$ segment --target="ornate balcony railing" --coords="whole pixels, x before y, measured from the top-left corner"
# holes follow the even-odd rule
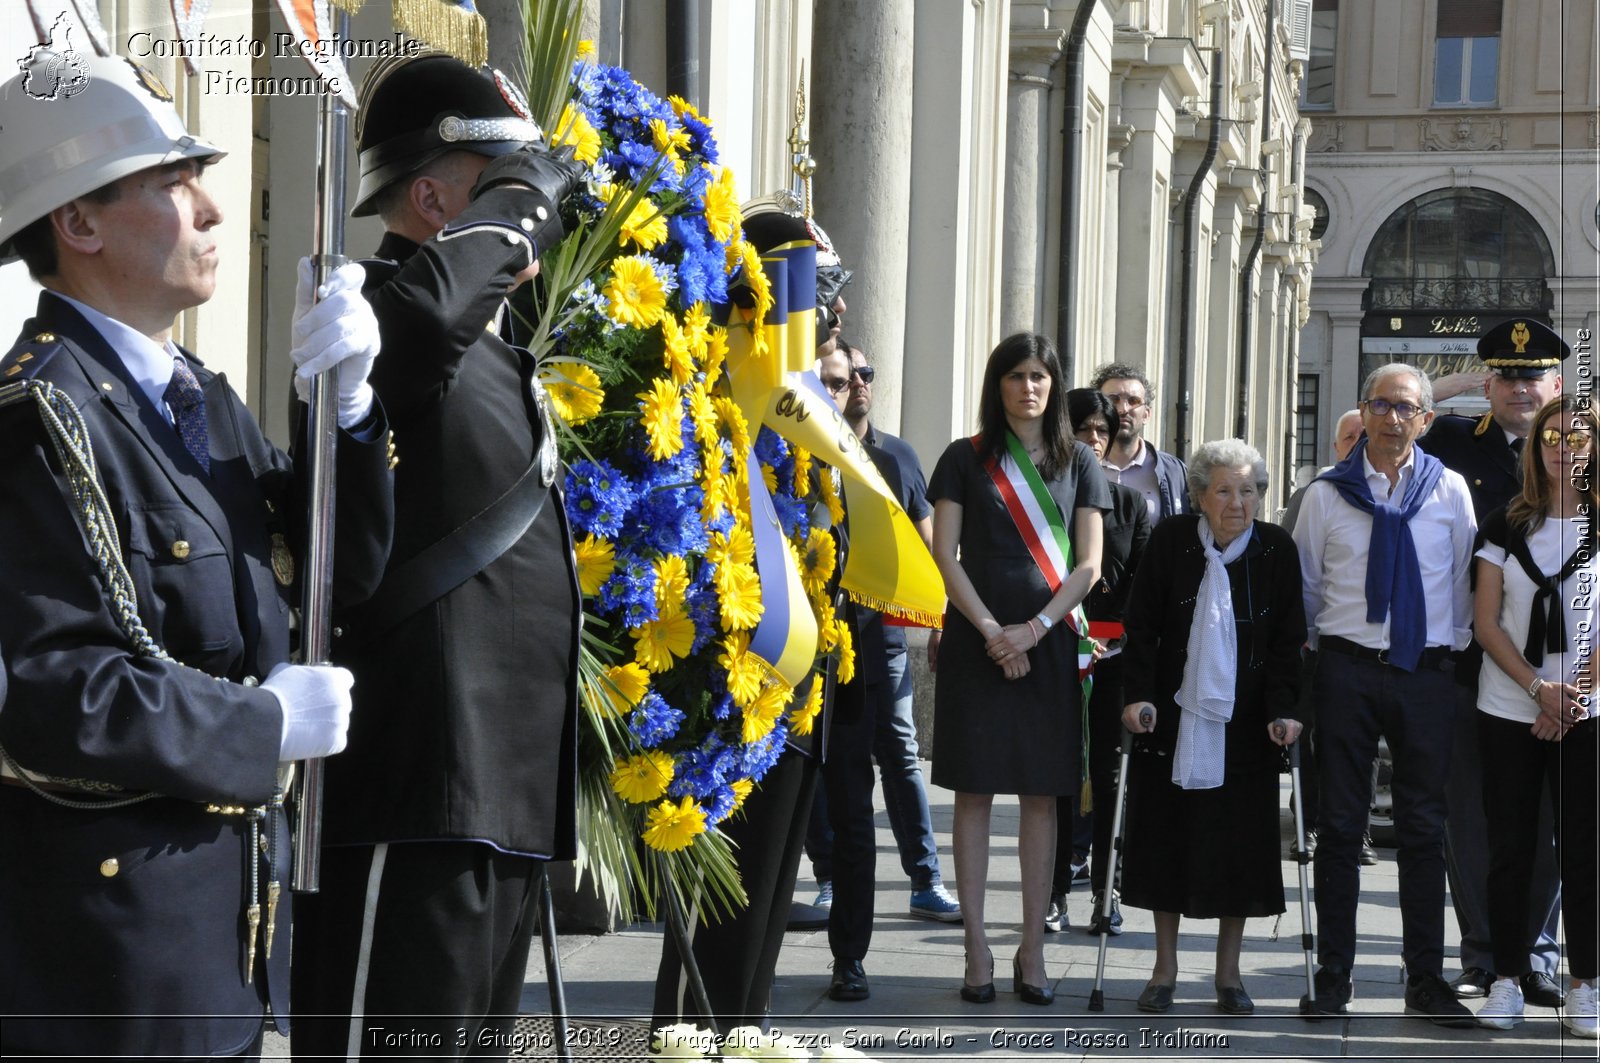
[[[1553,304],[1553,298],[1544,277],[1452,278],[1373,277],[1364,300],[1367,309],[1377,311],[1479,311],[1486,310],[1531,311],[1548,310]]]

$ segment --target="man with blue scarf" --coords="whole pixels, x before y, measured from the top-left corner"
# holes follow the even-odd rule
[[[1367,439],[1307,490],[1293,537],[1300,552],[1309,643],[1319,652],[1311,686],[1319,728],[1320,833],[1315,862],[1320,967],[1315,979],[1315,999],[1302,998],[1302,1011],[1309,1017],[1347,1012],[1353,993],[1360,846],[1368,815],[1371,765],[1380,735],[1387,739],[1393,758],[1406,1011],[1442,1025],[1472,1026],[1474,1019],[1442,979],[1445,897],[1444,796],[1453,736],[1452,652],[1469,644],[1472,606],[1469,578],[1476,523],[1466,480],[1413,445],[1434,418],[1428,378],[1413,366],[1394,362],[1374,370],[1364,383],[1361,413]]]

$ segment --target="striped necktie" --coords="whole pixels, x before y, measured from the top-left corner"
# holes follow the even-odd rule
[[[174,357],[172,377],[163,397],[173,416],[173,423],[186,450],[209,475],[210,469],[209,441],[204,397],[197,379],[182,357]]]

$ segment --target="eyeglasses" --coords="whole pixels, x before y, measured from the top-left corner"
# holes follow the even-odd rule
[[[825,388],[832,394],[837,395],[846,391],[849,387],[849,378],[835,379],[824,379],[822,382]]]
[[[870,384],[874,381],[875,375],[875,367],[868,365],[856,366],[851,368],[851,377],[859,377],[864,384]]]
[[[1120,409],[1124,407],[1131,409],[1136,409],[1144,404],[1144,399],[1128,395],[1118,394],[1108,396],[1113,404],[1114,408]]]
[[[1423,407],[1406,402],[1394,403],[1383,398],[1362,400],[1362,405],[1372,414],[1380,419],[1385,418],[1392,412],[1396,414],[1401,421],[1410,421],[1420,413],[1425,412]]]
[[[1585,430],[1572,430],[1564,432],[1554,428],[1546,428],[1540,432],[1540,439],[1546,447],[1554,448],[1564,441],[1567,449],[1575,451],[1588,449],[1592,442],[1592,432]]]

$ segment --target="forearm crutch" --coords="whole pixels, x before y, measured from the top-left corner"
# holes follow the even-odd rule
[[[1100,918],[1108,932],[1099,935],[1096,974],[1088,1005],[1090,1011],[1099,1012],[1104,1010],[1103,978],[1106,959],[1111,911],[1114,900],[1114,890],[1121,861],[1126,793],[1133,733],[1123,728],[1121,736],[1119,773],[1113,814],[1111,864],[1103,881],[1100,898]]]
[[[1301,772],[1301,743],[1298,739],[1288,747],[1291,779],[1291,802],[1296,834],[1296,851],[1291,855],[1298,867],[1300,905],[1302,920],[1301,944],[1304,954],[1307,994],[1302,1006],[1302,1012],[1314,1011],[1316,998],[1313,971],[1313,936],[1311,920],[1307,864],[1313,859],[1308,852],[1303,806]]]

